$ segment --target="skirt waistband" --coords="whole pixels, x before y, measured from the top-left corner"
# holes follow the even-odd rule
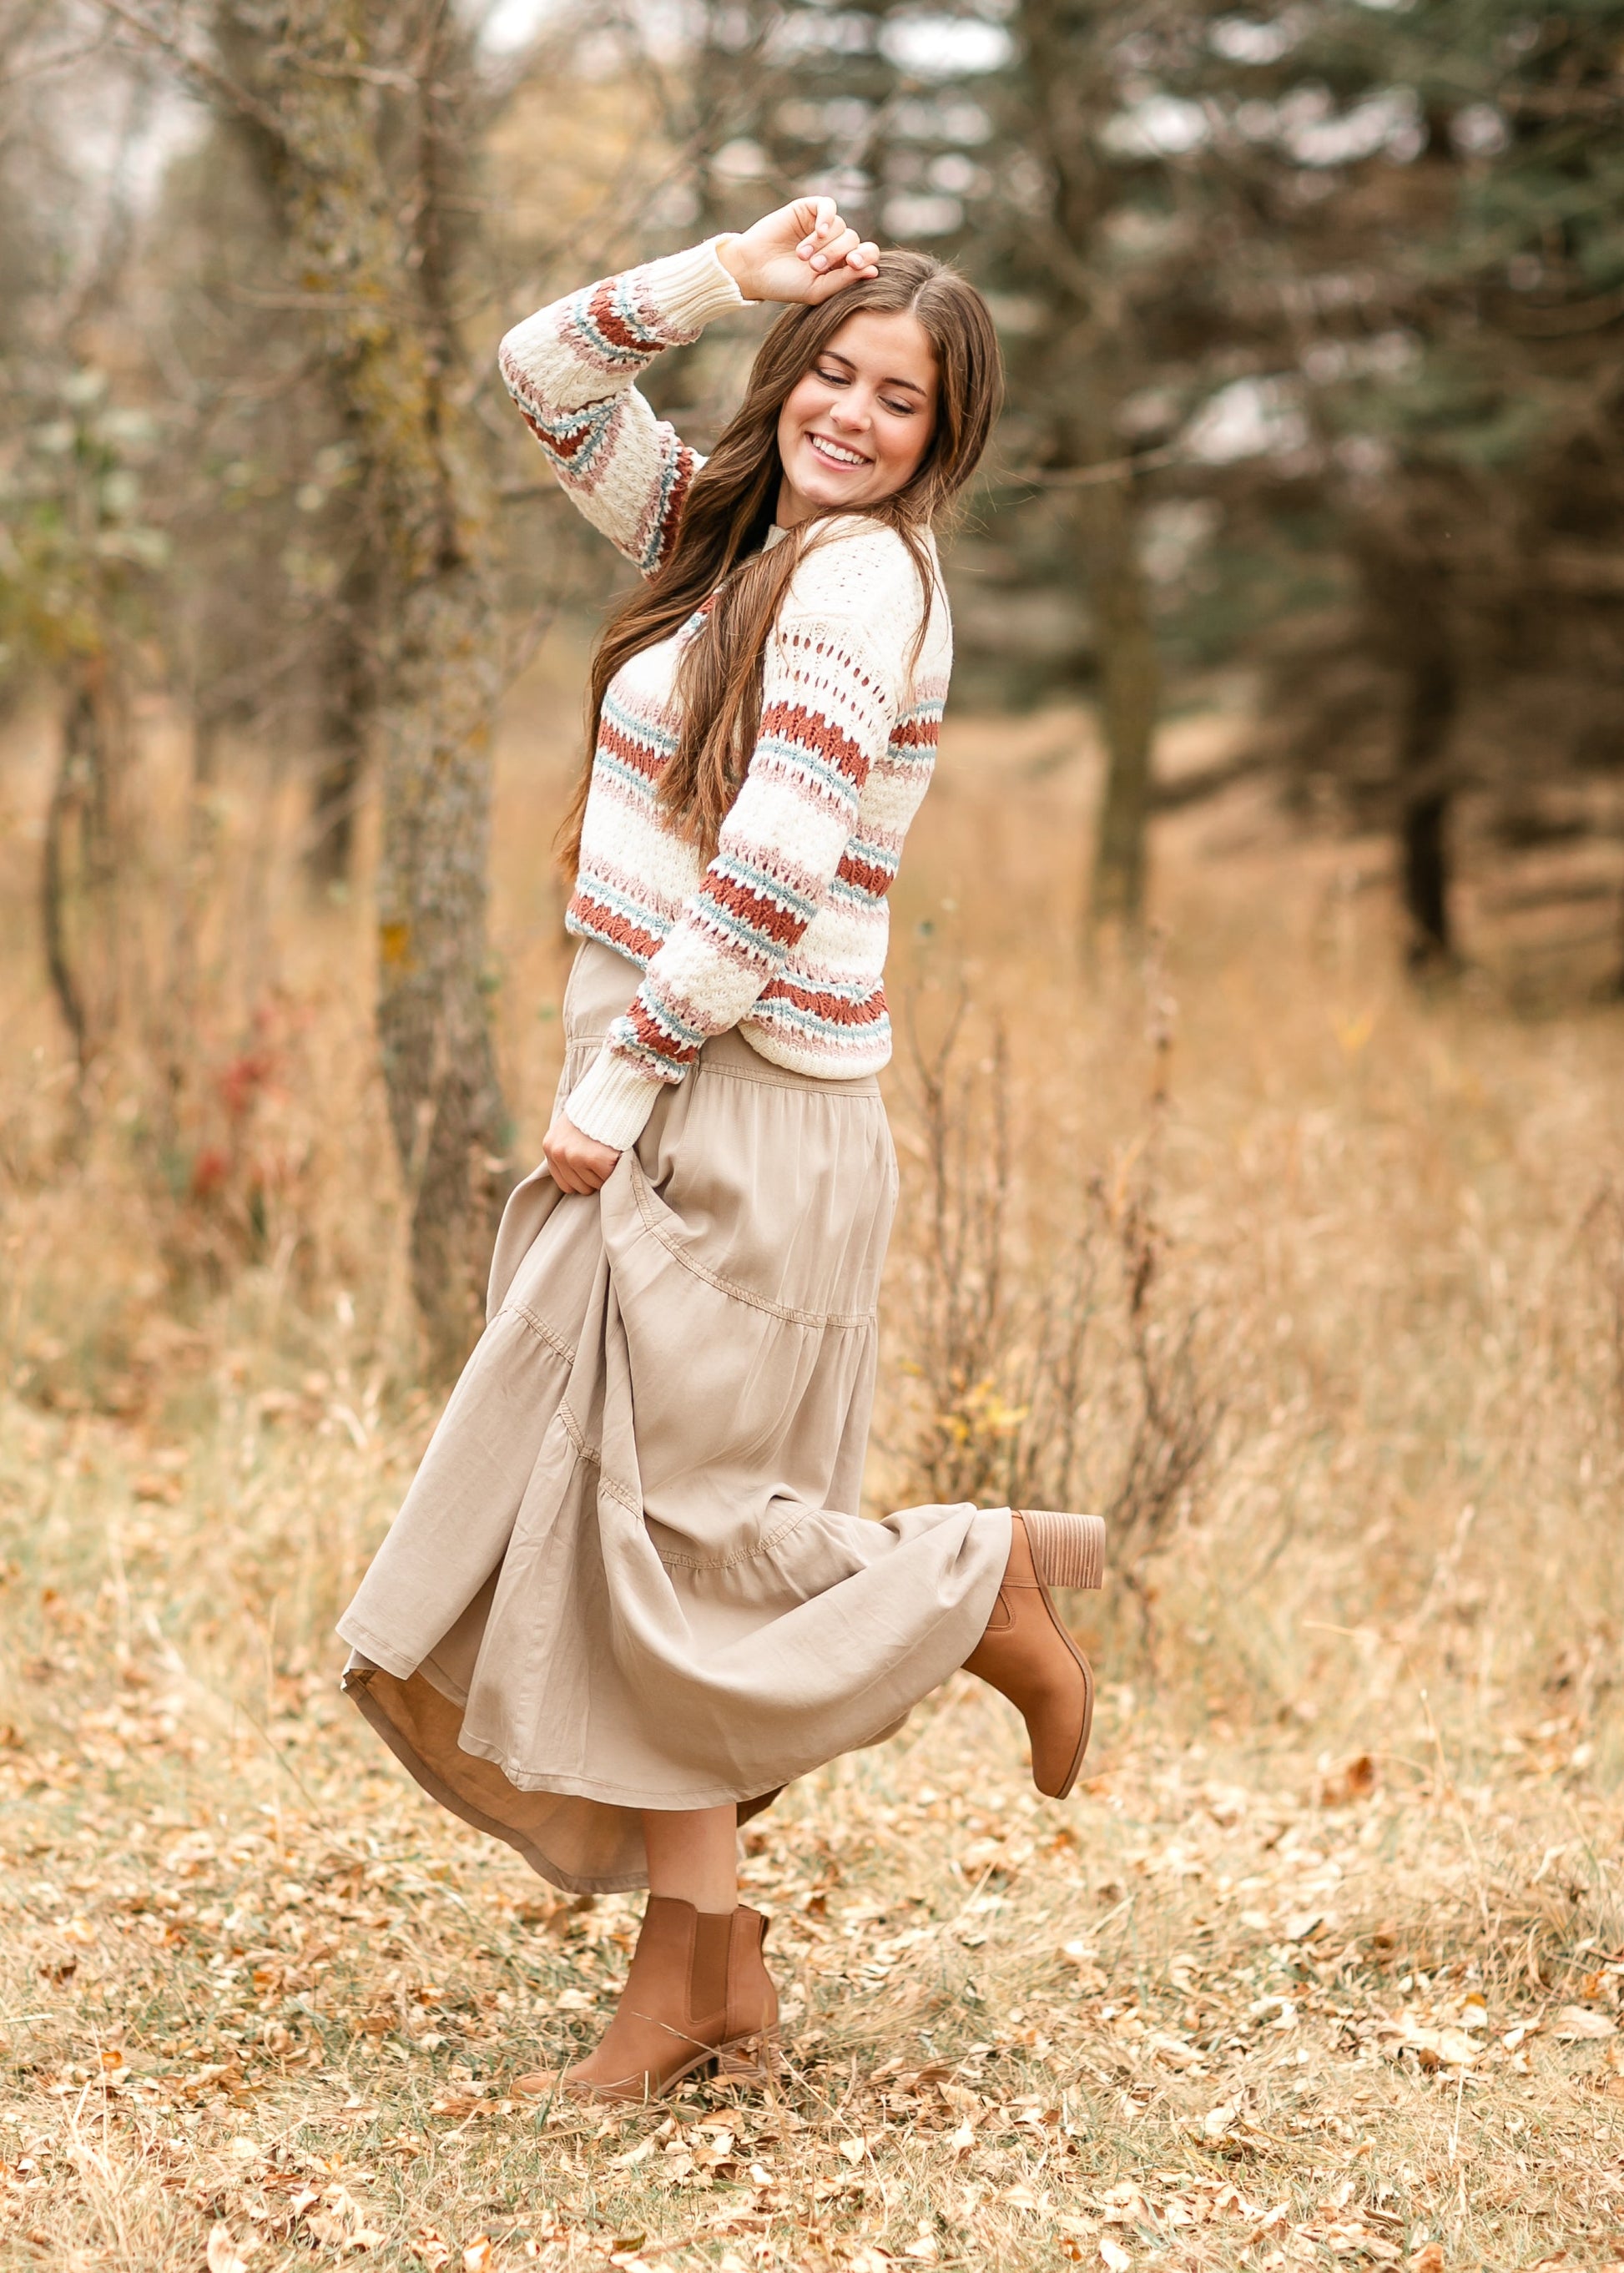
[[[635,994],[642,974],[638,965],[594,940],[581,942],[565,992],[563,1015],[567,1049],[566,1085],[572,1088],[602,1046],[611,1024],[626,1010]],[[733,1028],[706,1041],[690,1075],[707,1072],[774,1088],[802,1091],[831,1098],[871,1099],[881,1095],[877,1077],[868,1073],[844,1079],[799,1072],[768,1061],[752,1046],[739,1030]]]

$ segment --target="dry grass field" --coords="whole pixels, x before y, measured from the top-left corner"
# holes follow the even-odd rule
[[[1620,1489],[1624,1475],[1624,1208],[1617,1008],[1526,997],[1486,930],[1473,977],[1421,996],[1398,977],[1381,847],[1304,839],[1250,785],[1161,825],[1154,962],[1081,970],[1073,948],[1091,763],[1084,720],[958,721],[899,887],[892,992],[930,1036],[968,989],[959,1129],[973,1214],[1001,1026],[1007,1054],[1010,1317],[1026,1318],[1079,1224],[1094,1258],[1077,1472],[1097,1503],[1138,1509],[1137,1584],[1073,1605],[1097,1652],[1103,1699],[1085,1788],[1062,1806],[1031,1793],[1014,1716],[967,1680],[929,1700],[902,1737],[807,1779],[746,1835],[748,1891],[768,1912],[788,2018],[785,2082],[764,2101],[700,2085],[673,2106],[621,2115],[515,2103],[510,2080],[594,2029],[624,1971],[636,1902],[571,1903],[420,1799],[337,1692],[332,1620],[388,1518],[431,1426],[398,1254],[398,1195],[368,1046],[365,898],[311,908],[288,856],[293,797],[247,754],[183,863],[168,725],[154,714],[148,866],[125,917],[132,1038],[80,1103],[39,972],[32,904],[45,723],[15,728],[0,778],[0,2265],[262,2273],[292,2266],[945,2269],[1600,2266],[1624,2262]],[[572,724],[574,657],[537,669],[510,708],[495,830],[492,995],[523,1152],[533,1153],[552,1093],[565,954],[545,847]],[[898,1066],[895,1117],[913,1207],[898,1236],[875,1503],[903,1490],[944,1387],[917,1371],[933,1285],[917,1081]],[[1202,1439],[1189,1473],[1147,1517],[1124,1480],[1143,1412],[1127,1278],[1151,1252],[1143,1347]],[[1004,1377],[956,1390],[959,1434],[1014,1440],[1023,1423]],[[1218,711],[1170,727],[1167,763],[1203,763],[1237,728]]]

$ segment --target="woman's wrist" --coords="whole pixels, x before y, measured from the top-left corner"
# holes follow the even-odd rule
[[[737,248],[742,244],[739,232],[724,232],[711,241],[716,259],[732,277],[747,301],[760,296],[751,291],[748,278],[748,265],[737,259]]]

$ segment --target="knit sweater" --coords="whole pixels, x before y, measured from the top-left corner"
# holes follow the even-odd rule
[[[756,746],[708,865],[658,801],[658,784],[680,735],[675,676],[686,642],[703,631],[703,609],[672,637],[634,656],[606,690],[584,815],[578,873],[565,920],[571,934],[603,941],[643,968],[643,983],[564,1108],[582,1132],[619,1150],[634,1144],[664,1085],[682,1080],[708,1039],[736,1025],[762,1058],[802,1073],[843,1079],[879,1070],[892,1048],[883,976],[888,938],[887,899],[908,826],[930,780],[951,661],[951,620],[930,551],[935,588],[922,648],[913,656],[924,602],[919,576],[899,536],[870,518],[832,516],[797,565],[763,656],[763,709]],[[632,382],[661,349],[691,341],[711,316],[744,302],[710,243],[598,282],[542,310],[506,335],[499,356],[505,383],[569,497],[646,576],[667,557],[700,457],[651,409]]]

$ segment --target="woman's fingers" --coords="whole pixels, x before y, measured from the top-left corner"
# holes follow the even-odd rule
[[[798,202],[795,211],[807,232],[796,249],[802,258],[808,258],[841,227],[835,199],[821,196]]]
[[[575,1128],[560,1113],[543,1140],[543,1155],[551,1174],[562,1192],[577,1197],[598,1191],[606,1181],[619,1158],[618,1151],[600,1144]]]
[[[847,225],[838,224],[837,229],[811,256],[811,265],[816,270],[825,272],[845,262],[849,253],[857,248],[859,242],[857,232]]]
[[[871,262],[859,266],[842,261],[828,271],[817,274],[812,281],[808,296],[813,303],[819,304],[838,295],[857,282],[876,275],[880,273],[877,266]]]

